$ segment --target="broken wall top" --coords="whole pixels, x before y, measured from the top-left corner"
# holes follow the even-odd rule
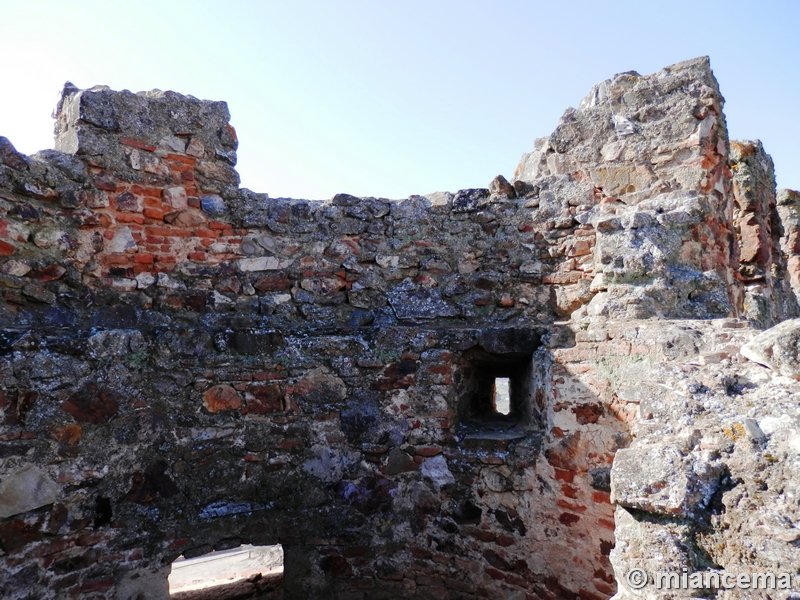
[[[67,83],[56,113],[56,149],[25,158],[5,142],[0,176],[0,191],[8,225],[0,233],[3,253],[13,265],[5,269],[5,302],[17,322],[47,321],[58,306],[78,322],[89,297],[93,306],[127,307],[136,320],[145,313],[231,324],[239,318],[259,326],[309,326],[322,322],[332,327],[426,323],[525,326],[565,317],[710,317],[742,314],[744,280],[739,274],[739,245],[722,98],[706,57],[676,64],[647,77],[625,72],[593,88],[577,109],[568,109],[552,136],[537,140],[534,151],[522,157],[513,185],[498,177],[488,188],[417,196],[398,202],[340,194],[326,202],[271,198],[237,187],[236,139],[225,103],[204,101],[171,92],[115,92],[101,86],[82,91]],[[765,235],[762,243],[777,245],[777,236]],[[767,251],[780,264],[782,254]]]

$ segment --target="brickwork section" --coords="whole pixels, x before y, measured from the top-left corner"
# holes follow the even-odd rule
[[[523,158],[513,184],[498,176],[488,188],[416,196],[398,202],[340,194],[324,202],[269,197],[237,187],[235,134],[225,105],[166,92],[135,93],[66,87],[57,111],[56,148],[27,158],[0,137],[0,417],[0,488],[1,586],[17,597],[112,598],[161,573],[178,555],[194,556],[244,543],[285,545],[287,598],[505,598],[602,600],[617,591],[610,556],[616,538],[608,475],[617,450],[629,445],[642,400],[636,386],[656,363],[675,360],[680,343],[660,343],[649,331],[646,318],[784,317],[795,305],[781,278],[774,196],[745,207],[743,186],[730,169],[721,98],[706,59],[697,59],[646,77],[625,73],[595,88],[578,110],[568,110],[556,132]],[[512,378],[512,415],[481,418],[479,387],[494,377]],[[41,493],[24,502],[3,495],[2,485],[34,478]],[[768,301],[757,315],[746,304],[768,293],[784,299],[780,314]],[[724,360],[715,349],[701,360]]]

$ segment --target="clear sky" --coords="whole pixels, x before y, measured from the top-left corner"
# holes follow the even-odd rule
[[[238,167],[244,186],[270,195],[322,199],[339,192],[392,198],[485,185],[498,173],[510,178],[522,154],[532,149],[533,138],[550,135],[567,106],[576,106],[594,84],[629,69],[645,74],[682,60],[708,54],[725,98],[729,130],[733,139],[761,139],[775,161],[778,186],[800,189],[800,1],[674,1],[394,0],[173,1],[0,0],[0,132],[26,154],[52,146],[51,112],[66,79],[83,88],[99,84],[129,90],[169,89],[207,99],[227,100],[240,141]]]

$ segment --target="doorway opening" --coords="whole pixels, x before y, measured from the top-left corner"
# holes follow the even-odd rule
[[[277,599],[283,597],[283,567],[284,555],[282,545],[256,546],[246,544],[232,549],[213,552],[192,558],[179,558],[172,563],[172,570],[169,576],[169,591],[171,600],[243,600],[248,598]]]

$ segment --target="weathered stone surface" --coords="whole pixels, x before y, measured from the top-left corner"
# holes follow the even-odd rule
[[[691,513],[697,509],[705,509],[719,487],[724,468],[719,461],[707,461],[697,457],[685,457],[676,447],[663,444],[655,445],[642,445],[617,451],[611,473],[611,501],[621,506],[662,514]]]
[[[325,405],[343,400],[347,395],[347,387],[343,381],[338,377],[328,372],[327,369],[321,367],[310,371],[294,385],[293,392],[298,401],[314,405]]]
[[[227,208],[223,198],[216,194],[213,194],[204,196],[200,199],[202,210],[207,213],[213,216],[219,216],[227,212]]]
[[[273,197],[238,188],[235,135],[225,104],[159,91],[136,94],[66,86],[57,113],[57,149],[25,158],[0,140],[0,473],[13,473],[26,463],[59,478],[58,502],[0,522],[0,586],[9,600],[159,593],[160,568],[180,555],[197,556],[245,541],[286,546],[286,598],[584,598],[635,597],[624,576],[633,568],[796,570],[800,436],[799,383],[741,357],[757,330],[797,314],[790,288],[800,272],[796,194],[775,191],[771,163],[759,143],[728,141],[720,94],[706,58],[679,63],[648,76],[625,72],[601,84],[522,160],[512,183],[499,176],[488,187],[393,200],[339,194],[327,202]],[[506,378],[513,410],[506,416],[493,409]],[[132,573],[149,582],[137,589]]]
[[[442,299],[438,290],[430,290],[417,287],[410,280],[406,280],[400,285],[395,287],[390,291],[388,299],[398,318],[402,320],[433,319],[440,317],[452,317],[458,315],[458,310]]]
[[[351,472],[356,465],[356,457],[351,454],[343,454],[328,448],[315,448],[313,452],[314,457],[305,461],[302,467],[304,471],[313,476],[318,478],[327,483],[333,483],[341,480],[346,475]]]
[[[71,395],[68,400],[61,404],[61,409],[78,421],[93,424],[104,423],[113,419],[118,413],[119,405],[112,392],[100,388],[94,384],[89,384],[77,392]]]
[[[437,487],[455,483],[455,479],[449,468],[445,457],[440,455],[425,460],[422,464],[420,470],[423,476],[431,481]]]
[[[137,351],[144,350],[145,346],[144,338],[141,332],[137,330],[109,330],[99,332],[89,337],[87,341],[88,345],[88,353],[92,358],[121,357]]]
[[[793,319],[779,324],[761,333],[741,347],[740,351],[743,356],[753,361],[766,366],[788,377],[800,379],[800,319]]]
[[[206,390],[203,395],[203,405],[210,413],[214,413],[222,411],[237,410],[242,406],[242,399],[236,390],[232,387],[225,384],[221,384]]]
[[[6,518],[54,503],[59,497],[61,489],[43,470],[33,465],[29,464],[4,476],[0,484],[0,518]]]
[[[277,270],[284,269],[290,266],[293,261],[289,259],[281,260],[274,257],[259,257],[261,258],[240,259],[238,262],[239,269],[243,272],[247,272],[273,270]]]

